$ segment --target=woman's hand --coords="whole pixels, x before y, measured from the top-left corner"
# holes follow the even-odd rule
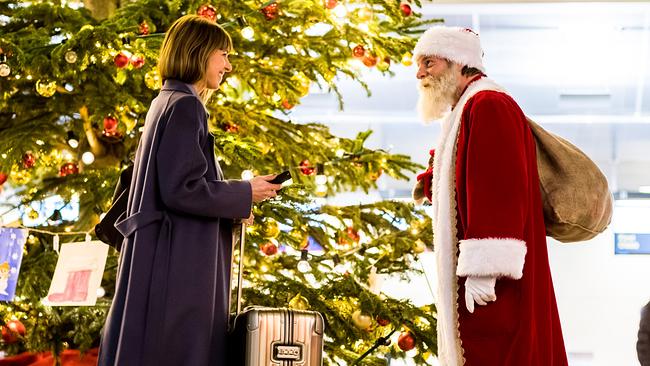
[[[257,203],[273,197],[277,196],[276,190],[281,189],[281,184],[274,184],[267,182],[272,179],[277,175],[267,175],[265,176],[258,176],[253,178],[249,181],[251,185],[252,191],[252,202]]]

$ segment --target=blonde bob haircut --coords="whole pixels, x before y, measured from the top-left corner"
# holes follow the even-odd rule
[[[231,38],[227,32],[215,22],[196,15],[185,15],[174,22],[167,32],[161,47],[159,59],[157,67],[163,81],[170,79],[175,79],[190,84],[203,80],[206,74],[209,59],[213,52],[217,50],[232,51],[233,46]],[[212,92],[206,89],[201,96],[203,103],[207,102]]]

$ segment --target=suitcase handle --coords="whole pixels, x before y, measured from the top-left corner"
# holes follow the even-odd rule
[[[246,224],[242,222],[240,226],[239,241],[239,267],[237,284],[237,301],[235,317],[240,314],[241,310],[242,289],[243,275],[243,268],[244,262],[243,258],[245,242]],[[231,256],[230,277],[230,284],[232,284],[232,277],[234,266],[234,252]],[[230,287],[228,292],[229,298],[228,302],[229,306],[229,314],[232,307],[232,290]],[[236,230],[234,230],[233,235],[233,244],[237,241],[235,236]]]

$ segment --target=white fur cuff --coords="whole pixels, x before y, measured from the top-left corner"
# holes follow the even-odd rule
[[[460,254],[458,259],[457,276],[485,276],[508,277],[514,279],[520,279],[523,274],[523,268],[527,249],[525,241],[514,239],[485,238],[487,239],[472,239],[460,241]]]

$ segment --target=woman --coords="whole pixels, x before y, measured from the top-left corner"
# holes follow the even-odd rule
[[[162,45],[158,67],[164,82],[161,92],[152,102],[137,151],[126,217],[118,221],[116,227],[125,237],[122,249],[115,296],[104,328],[98,366],[179,366],[225,366],[225,342],[229,311],[229,291],[233,220],[244,219],[251,223],[251,204],[275,196],[280,186],[268,182],[273,176],[256,177],[249,181],[225,180],[214,155],[213,138],[208,131],[207,119],[204,103],[211,90],[217,89],[225,73],[231,71],[227,53],[233,48],[229,35],[215,23],[197,16],[187,15],[177,20],[168,31]]]

